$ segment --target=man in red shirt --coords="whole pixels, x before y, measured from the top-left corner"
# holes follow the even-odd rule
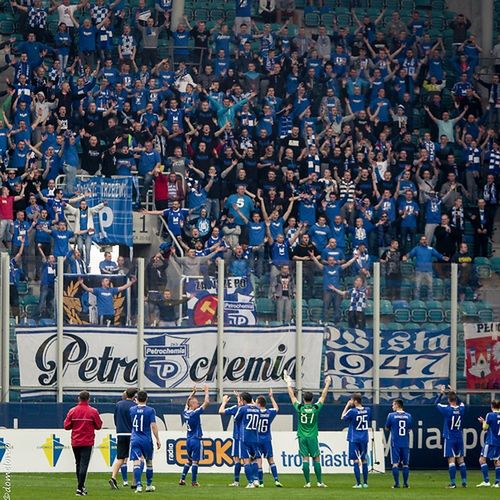
[[[76,464],[76,473],[78,485],[76,492],[76,496],[83,496],[87,494],[85,486],[85,482],[95,438],[95,430],[102,429],[102,422],[98,410],[89,405],[89,401],[90,395],[88,391],[81,391],[79,395],[79,404],[69,410],[64,422],[64,430],[71,430],[71,442]]]
[[[11,238],[10,228],[14,218],[14,213],[13,206],[14,202],[18,201],[24,198],[24,185],[21,192],[18,196],[10,196],[8,187],[0,187],[0,241],[8,250],[8,245]]]

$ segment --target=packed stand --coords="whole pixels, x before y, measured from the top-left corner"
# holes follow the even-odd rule
[[[124,0],[44,4],[39,0],[27,4],[11,2],[16,23],[24,32],[3,42],[7,80],[0,135],[2,190],[0,201],[0,242],[11,254],[11,289],[14,303],[25,279],[41,284],[37,318],[51,318],[56,258],[63,255],[71,272],[84,275],[88,270],[94,216],[102,207],[88,207],[85,193],[75,191],[78,176],[132,176],[135,209],[164,218],[164,242],[147,267],[147,290],[165,290],[168,311],[159,321],[178,323],[167,277],[172,259],[186,276],[213,275],[218,257],[225,260],[228,274],[253,279],[259,318],[288,323],[294,318],[295,262],[303,261],[305,312],[313,322],[347,321],[349,326],[365,327],[374,261],[381,260],[385,301],[400,299],[449,299],[444,291],[436,296],[436,282],[444,290],[449,282],[449,268],[434,263],[460,263],[461,300],[474,299],[480,280],[473,258],[497,270],[498,262],[488,260],[498,199],[500,98],[498,66],[479,76],[481,49],[475,36],[469,33],[470,21],[460,14],[443,17],[440,11],[408,9],[409,2],[361,2],[365,8],[355,8],[360,2],[329,2],[297,11],[293,0],[222,3],[217,23],[198,16],[200,9],[189,9],[176,27],[171,27],[172,1],[159,0],[153,5],[141,0],[130,9]],[[122,256],[121,263],[99,266],[103,274],[118,274],[129,265]],[[153,191],[154,207],[146,206],[148,190]],[[482,101],[479,90],[485,89],[488,97]],[[3,20],[14,18],[4,11]]]

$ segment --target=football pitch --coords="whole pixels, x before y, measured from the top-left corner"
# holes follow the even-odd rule
[[[474,487],[482,480],[479,472],[475,470],[468,474],[468,488],[458,487],[454,490],[447,490],[448,476],[447,471],[412,471],[410,478],[410,489],[390,489],[393,483],[390,471],[383,474],[371,474],[369,480],[369,489],[353,490],[354,478],[352,474],[323,475],[324,482],[328,485],[328,489],[318,489],[313,481],[311,489],[304,489],[302,475],[281,475],[280,480],[285,487],[281,488],[275,487],[271,476],[266,474],[264,480],[266,484],[262,489],[231,488],[227,486],[232,480],[232,476],[228,474],[199,474],[200,489],[189,486],[178,486],[179,474],[156,474],[153,482],[156,486],[156,492],[136,494],[129,488],[121,488],[117,490],[111,490],[108,484],[109,474],[90,473],[87,482],[88,498],[105,499],[121,499],[142,496],[164,498],[195,498],[228,499],[246,498],[255,496],[261,498],[286,499],[325,498],[330,497],[356,499],[374,499],[403,498],[407,499],[444,498],[499,498],[499,489]],[[19,474],[10,475],[11,493],[9,498],[13,500],[23,499],[36,500],[44,499],[53,500],[75,498],[76,485],[74,475],[69,473],[39,474]],[[490,482],[494,477],[494,471],[490,471]],[[311,473],[311,481],[315,477]]]

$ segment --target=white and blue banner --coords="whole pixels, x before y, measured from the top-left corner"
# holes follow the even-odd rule
[[[104,201],[107,205],[94,216],[94,222],[95,232],[92,239],[97,243],[102,245],[111,244],[120,244],[129,246],[133,246],[133,226],[132,203],[132,178],[111,179],[99,177],[95,177],[91,180],[85,181],[79,181],[76,186],[79,193],[90,193],[90,196],[86,198],[88,204],[92,207]]]
[[[84,387],[97,392],[103,389],[122,390],[137,383],[137,328],[111,327],[65,326],[63,337],[63,384],[67,387]],[[212,389],[216,388],[218,348],[217,329],[211,326],[200,326],[195,328],[187,327],[146,329],[142,356],[144,357],[146,388],[156,388],[190,390],[193,386],[206,384]],[[287,327],[227,327],[224,332],[224,388],[230,390],[250,387],[267,390],[271,387],[284,389],[283,373],[286,369],[294,379],[296,375],[295,329]],[[21,386],[46,388],[53,387],[57,380],[57,327],[18,327],[16,331]],[[312,388],[319,387],[323,338],[323,327],[304,327],[302,386]]]
[[[226,277],[224,285],[224,324],[238,326],[250,326],[256,324],[255,298],[252,282],[248,277]],[[200,325],[217,324],[217,296],[218,278],[208,276],[204,278],[189,278],[185,284],[185,293],[192,295],[187,304],[188,308],[188,316],[192,325]]]
[[[388,400],[402,396],[407,401],[413,401],[434,398],[437,385],[449,385],[450,351],[450,328],[447,326],[437,331],[413,330],[394,330],[381,332],[380,364],[380,378],[381,398]],[[341,329],[334,327],[325,327],[325,364],[324,375],[331,375],[333,389],[345,389],[345,396],[357,391],[364,392],[373,388],[373,330]],[[343,397],[343,395],[336,393],[335,397]]]

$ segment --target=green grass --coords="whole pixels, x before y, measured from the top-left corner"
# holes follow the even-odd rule
[[[475,485],[481,481],[481,474],[475,470],[469,472],[469,487],[466,489],[459,487],[455,490],[446,490],[445,486],[449,483],[447,471],[413,471],[410,477],[410,489],[391,490],[392,477],[390,472],[369,475],[369,489],[357,490],[350,489],[354,483],[352,475],[325,475],[323,479],[328,486],[328,489],[319,489],[314,486],[309,490],[304,490],[302,475],[284,475],[279,478],[285,487],[281,489],[274,486],[271,476],[265,475],[266,488],[261,489],[247,490],[241,486],[238,490],[226,486],[232,480],[232,476],[227,474],[199,474],[200,488],[192,488],[191,486],[179,487],[177,483],[179,476],[175,474],[155,474],[154,481],[156,491],[153,498],[194,498],[233,499],[254,496],[261,498],[284,499],[321,498],[342,497],[352,499],[393,499],[460,498],[499,498],[499,490],[488,488],[476,489]],[[73,474],[11,474],[11,498],[17,500],[22,499],[51,500],[66,499],[75,496],[75,480]],[[93,473],[89,475],[87,482],[88,498],[105,499],[123,499],[137,496],[129,489],[121,488],[117,491],[112,491],[107,483],[109,475]]]

